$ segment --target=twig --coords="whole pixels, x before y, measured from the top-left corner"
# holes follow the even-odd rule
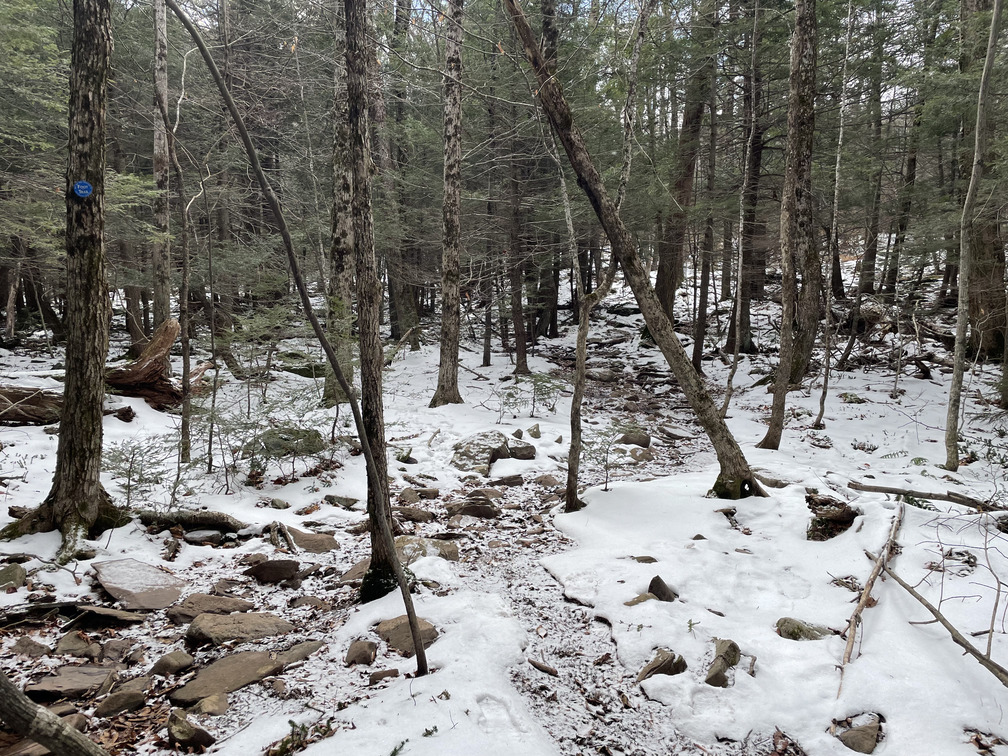
[[[840,682],[837,695],[838,699],[842,689],[844,670],[851,658],[855,641],[857,627],[861,616],[871,597],[871,592],[879,575],[896,548],[895,539],[901,525],[905,509],[905,504],[901,503],[895,515],[886,541],[878,556],[874,561],[874,565],[862,591],[860,599],[848,622],[847,635],[847,641],[840,668]]]
[[[543,662],[541,662],[531,657],[528,657],[529,664],[538,670],[554,677],[558,677],[558,671],[553,667]]]
[[[977,660],[981,665],[995,676],[1002,685],[1008,687],[1008,670],[987,657],[969,642],[937,609],[912,587],[891,570],[888,566],[882,567],[890,577],[928,610],[940,624],[948,630],[954,642]]]
[[[882,493],[905,496],[911,496],[916,498],[947,501],[966,506],[982,511],[1004,511],[1005,508],[996,504],[979,500],[950,490],[945,492],[928,492],[911,489],[873,484],[869,484],[857,481],[850,481],[847,487],[858,491]]]

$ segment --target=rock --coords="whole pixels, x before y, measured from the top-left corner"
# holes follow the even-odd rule
[[[699,533],[698,533],[693,536],[691,540],[696,541],[708,540],[705,536]]]
[[[146,621],[147,617],[146,613],[124,611],[106,607],[83,604],[79,604],[75,607],[80,613],[77,618],[78,625],[86,625],[92,627],[108,627],[112,625],[141,623]]]
[[[192,713],[216,716],[220,716],[227,712],[229,705],[228,696],[224,693],[218,693],[202,699],[195,704],[191,709]]]
[[[729,687],[728,670],[738,664],[741,658],[740,650],[737,644],[733,641],[725,639],[715,639],[715,657],[711,663],[705,681],[708,685],[725,688]]]
[[[497,500],[503,498],[502,492],[495,488],[489,487],[474,489],[467,494],[467,498],[479,501],[486,500]]]
[[[526,430],[530,437],[534,439],[541,439],[541,431],[538,422]]]
[[[404,656],[409,657],[413,656],[415,652],[407,616],[403,615],[380,623],[377,627],[377,633],[390,647]],[[438,638],[438,632],[432,624],[422,618],[418,618],[421,641],[425,649]]]
[[[366,558],[357,562],[341,575],[340,584],[347,584],[360,583],[370,566],[370,559]]]
[[[404,535],[396,538],[395,543],[396,551],[403,563],[409,564],[422,557],[431,556],[439,557],[449,561],[459,561],[459,552],[458,545],[451,541],[424,538]]]
[[[23,587],[27,579],[27,571],[19,564],[14,563],[5,565],[0,568],[0,591],[12,588],[17,589]]]
[[[114,692],[132,691],[135,692],[147,693],[152,683],[152,677],[148,675],[144,675],[126,680],[115,686]]]
[[[427,487],[429,488],[421,488],[416,490],[421,499],[430,500],[438,499],[440,493],[438,488]]]
[[[462,515],[483,519],[494,519],[499,517],[501,513],[500,509],[494,505],[488,502],[482,502],[468,501],[447,506],[449,516]]]
[[[615,382],[617,379],[617,374],[612,370],[608,368],[590,368],[585,371],[585,377],[591,380],[602,382]]]
[[[286,501],[279,498],[272,498],[270,501],[269,506],[274,509],[281,510],[285,510],[290,508],[290,503]]]
[[[404,504],[414,504],[420,501],[420,496],[417,490],[413,488],[404,488],[398,495],[398,501]]]
[[[120,638],[116,638],[108,641],[101,645],[101,658],[107,661],[116,662],[120,662],[127,658],[133,648],[133,644],[128,640]]]
[[[692,440],[695,438],[695,434],[679,426],[666,424],[659,427],[659,433],[663,436],[671,440]]]
[[[868,723],[852,727],[839,735],[839,740],[848,748],[856,752],[867,754],[873,753],[877,745],[880,731],[880,718],[876,715],[872,715]]]
[[[143,691],[129,689],[113,692],[98,704],[94,713],[97,717],[110,718],[124,712],[137,710],[145,705],[147,697]]]
[[[229,693],[282,671],[284,664],[267,652],[247,651],[224,657],[198,672],[194,679],[182,687],[170,693],[169,698],[176,706],[189,706],[204,698],[218,694]]]
[[[196,645],[209,643],[216,646],[232,641],[245,641],[288,634],[294,630],[294,625],[271,613],[247,613],[227,615],[203,614],[196,617],[189,626],[186,635],[187,642]]]
[[[94,665],[66,666],[32,684],[25,686],[24,693],[35,702],[57,700],[63,698],[76,699],[96,692],[106,687],[110,689],[118,675],[113,668]]]
[[[635,446],[647,449],[651,444],[651,436],[642,430],[634,429],[623,433],[617,441],[618,444]]]
[[[29,739],[24,739],[0,751],[1,756],[50,756],[51,752],[48,748]],[[69,707],[69,711],[64,712],[62,706],[53,706],[48,709],[74,729],[82,732],[88,726],[88,718],[76,711],[73,707]]]
[[[434,521],[435,517],[433,513],[427,510],[413,507],[398,506],[392,508],[393,513],[397,515],[406,521],[418,523],[428,523]]]
[[[177,601],[186,582],[154,566],[128,558],[92,564],[99,582],[104,590],[123,604],[126,609],[150,611],[164,609]]]
[[[168,721],[168,735],[169,741],[182,749],[192,749],[201,752],[215,743],[216,739],[206,731],[189,722],[184,712],[178,709],[173,709],[170,714]]]
[[[546,488],[554,488],[560,485],[560,482],[553,476],[549,474],[546,474],[536,477],[533,482],[537,483],[537,484]]]
[[[657,600],[656,596],[649,592],[640,594],[631,600],[624,602],[625,606],[631,607],[652,600]]]
[[[101,646],[95,643],[78,631],[70,631],[61,637],[57,643],[54,650],[56,655],[66,655],[98,661],[101,657]]]
[[[524,479],[522,475],[518,474],[513,474],[489,481],[491,486],[516,487],[520,487],[524,485]]]
[[[485,475],[489,475],[490,468],[495,461],[510,457],[507,437],[499,431],[486,431],[469,437],[456,444],[454,448],[455,452],[450,463],[453,467],[466,472],[473,472]]]
[[[265,584],[274,584],[293,579],[300,570],[300,564],[295,560],[282,559],[274,560],[268,560],[258,563],[247,569],[242,574],[252,577],[260,583]]]
[[[807,540],[814,541],[824,541],[834,538],[849,529],[857,517],[863,514],[861,510],[833,497],[811,493],[807,493],[806,498],[807,507],[813,512],[813,517],[807,529]]]
[[[641,671],[636,678],[637,684],[657,674],[668,675],[677,675],[686,671],[688,667],[683,657],[663,648],[658,648],[654,657]]]
[[[287,605],[291,608],[297,608],[308,607],[321,610],[328,611],[332,610],[332,605],[325,601],[314,596],[299,596],[289,601]]]
[[[52,653],[52,649],[26,636],[20,636],[12,648],[13,653],[31,658],[38,658]]]
[[[652,556],[649,555],[631,556],[636,562],[643,564],[650,564],[657,563],[658,560]]]
[[[351,644],[344,659],[344,663],[348,666],[359,664],[368,665],[374,662],[377,652],[377,644],[369,640],[357,640]]]
[[[324,501],[329,504],[340,507],[347,510],[352,510],[358,502],[360,500],[350,497],[342,496],[331,494],[326,494],[324,497]]]
[[[654,460],[654,454],[648,449],[635,447],[629,450],[629,456],[633,461],[638,463],[645,462],[649,462]]]
[[[169,608],[166,614],[169,620],[177,624],[189,623],[198,616],[202,614],[230,614],[234,612],[248,612],[256,606],[247,600],[201,593],[194,593],[178,604]]]
[[[176,674],[191,667],[195,661],[194,657],[182,650],[176,650],[161,657],[151,668],[150,674],[165,677],[171,676]]]
[[[296,644],[289,649],[277,654],[277,658],[284,667],[304,660],[326,645],[323,641],[305,641]]]
[[[223,539],[223,535],[219,530],[213,529],[201,529],[189,531],[184,533],[183,538],[186,542],[195,545],[219,545]]]
[[[385,679],[399,677],[399,670],[394,668],[390,669],[382,670],[371,673],[369,677],[369,685],[373,686]]]
[[[328,552],[340,549],[339,543],[334,536],[324,533],[308,532],[302,531],[292,527],[287,528],[295,544],[304,551],[315,554],[330,553]]]
[[[513,438],[521,440],[522,439],[524,434],[522,430],[520,429],[516,429],[512,434]]]
[[[777,634],[783,638],[796,641],[814,640],[818,640],[832,634],[832,631],[827,627],[804,622],[795,618],[783,617],[776,622]]]
[[[678,598],[678,594],[668,586],[660,576],[656,575],[652,579],[648,587],[648,592],[654,595],[658,600],[666,602],[673,602]]]
[[[305,429],[289,426],[268,429],[246,444],[242,450],[243,458],[258,456],[276,459],[292,456],[302,456],[318,454],[322,452],[326,446],[325,440],[321,433],[314,429]]]
[[[535,446],[527,442],[513,438],[507,440],[508,449],[512,458],[520,460],[531,460],[536,458],[536,450]]]

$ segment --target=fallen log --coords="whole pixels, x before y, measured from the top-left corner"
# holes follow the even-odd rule
[[[0,424],[9,425],[45,425],[59,422],[62,406],[62,393],[35,388],[25,388],[13,386],[0,387]]]
[[[185,529],[206,528],[219,530],[224,533],[235,532],[245,529],[248,525],[225,513],[205,510],[187,510],[178,509],[168,512],[159,512],[152,510],[143,510],[135,513],[143,525],[148,527],[155,526],[164,529],[179,526]]]
[[[177,320],[170,318],[160,325],[138,359],[122,367],[106,371],[106,383],[109,388],[122,395],[144,398],[154,409],[161,410],[176,406],[182,402],[182,391],[170,378],[170,369],[168,354],[173,344],[180,333],[180,326]]]
[[[906,496],[922,499],[947,501],[976,509],[983,512],[990,511],[1004,511],[1005,507],[989,502],[982,501],[951,490],[944,492],[928,492],[905,488],[863,483],[856,481],[850,481],[847,486],[854,490]]]

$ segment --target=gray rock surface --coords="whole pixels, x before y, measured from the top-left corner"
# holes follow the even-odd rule
[[[191,749],[200,753],[214,744],[216,740],[211,734],[191,723],[184,712],[178,709],[174,709],[169,716],[167,728],[169,741],[182,749]]]
[[[678,594],[671,588],[670,588],[660,576],[656,575],[652,579],[648,587],[648,592],[654,595],[658,600],[666,602],[673,602],[678,598]]]
[[[392,507],[392,512],[403,520],[411,522],[422,523],[428,523],[434,521],[435,517],[432,512],[420,508],[403,506]]]
[[[407,657],[413,656],[415,652],[413,640],[406,614],[377,624],[377,634],[388,644],[390,648]],[[431,623],[419,617],[418,620],[421,641],[425,650],[438,636],[438,632]]]
[[[253,565],[242,573],[252,577],[262,584],[273,584],[292,579],[296,576],[300,569],[299,563],[295,560],[284,559],[274,560],[268,560]]]
[[[488,475],[493,462],[510,457],[510,451],[508,445],[508,437],[499,431],[486,431],[466,438],[455,445],[455,451],[450,464],[457,469],[467,472],[474,472],[484,475]]]
[[[170,693],[169,698],[176,706],[189,706],[204,698],[215,695],[230,693],[252,683],[282,671],[284,664],[267,652],[249,651],[226,656],[198,672],[194,679],[182,687]]]
[[[31,658],[37,658],[53,653],[51,648],[34,640],[27,636],[20,636],[12,648],[13,653]]]
[[[399,673],[398,669],[392,668],[393,669],[388,669],[376,671],[370,674],[369,679],[369,685],[373,686],[385,679],[398,677]]]
[[[287,528],[296,546],[306,552],[316,554],[327,553],[331,551],[338,550],[340,547],[339,543],[335,537],[329,534],[303,531],[292,527]]]
[[[36,683],[27,685],[24,690],[25,694],[35,702],[50,701],[62,698],[76,699],[106,689],[110,689],[117,677],[116,669],[108,667],[92,665],[62,667],[52,674],[45,676]]]
[[[642,430],[636,429],[623,433],[617,441],[618,444],[635,446],[647,449],[651,444],[651,436]]]
[[[73,630],[61,636],[55,647],[54,652],[61,655],[66,655],[98,661],[102,655],[102,650],[100,645],[91,641],[88,637],[81,633]]]
[[[377,645],[374,641],[366,640],[355,640],[350,646],[345,657],[344,662],[348,667],[357,664],[369,665],[374,662],[377,652]]]
[[[144,706],[147,698],[143,691],[127,689],[113,692],[99,703],[94,712],[95,716],[104,718],[113,717],[123,712],[136,710]]]
[[[638,683],[655,675],[676,675],[687,671],[687,664],[682,656],[663,648],[659,648],[650,662],[642,668],[636,679]]]
[[[531,460],[536,458],[536,450],[535,446],[527,442],[514,438],[510,438],[507,442],[508,449],[512,458],[520,460]]]
[[[433,539],[405,535],[395,538],[396,551],[402,562],[409,564],[421,557],[434,556],[450,561],[458,561],[460,557],[458,545],[452,541]]]
[[[849,749],[859,753],[869,754],[874,752],[877,744],[881,725],[878,717],[873,715],[868,723],[850,728],[838,736],[839,740]]]
[[[734,641],[726,639],[715,639],[715,656],[709,668],[705,680],[706,684],[716,687],[729,687],[730,682],[727,674],[728,670],[737,665],[741,658],[740,649]]]
[[[294,625],[279,617],[270,613],[246,613],[227,615],[203,614],[196,617],[189,626],[186,635],[187,642],[199,645],[207,643],[218,646],[231,641],[247,641],[287,634],[295,630]]]
[[[194,657],[182,650],[176,650],[161,657],[151,668],[150,674],[166,677],[176,674],[191,667],[195,661]]]
[[[782,617],[776,622],[777,633],[783,638],[796,641],[817,640],[832,635],[832,631],[827,627],[806,622],[790,617]]]
[[[124,559],[95,563],[93,566],[102,588],[129,610],[143,610],[147,611],[163,609],[177,601],[185,585],[184,581],[154,566],[132,559]]]
[[[27,575],[26,571],[20,564],[12,563],[0,567],[0,590],[5,590],[9,588],[17,589],[24,586],[27,579]]]
[[[449,516],[462,515],[474,517],[482,519],[494,519],[499,517],[501,513],[500,509],[488,501],[484,502],[474,501],[466,501],[447,506]]]
[[[182,602],[169,608],[166,613],[169,620],[177,624],[184,624],[190,622],[201,614],[230,614],[236,612],[248,612],[256,606],[251,602],[241,599],[202,593],[194,593],[185,598]]]

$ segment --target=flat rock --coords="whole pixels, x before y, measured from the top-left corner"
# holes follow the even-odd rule
[[[509,438],[507,442],[508,449],[512,458],[520,460],[531,460],[536,458],[536,449],[534,445],[516,438]]]
[[[325,502],[331,505],[340,507],[347,510],[353,510],[359,500],[352,497],[343,496],[332,494],[327,494],[323,497]]]
[[[645,448],[651,447],[651,436],[642,430],[629,430],[621,435],[617,441],[618,444],[630,446],[630,445]]]
[[[29,739],[24,739],[0,752],[0,756],[50,756],[51,752],[48,748]],[[49,709],[75,730],[83,731],[88,724],[88,718],[74,710],[67,713],[60,713],[53,708]]]
[[[184,750],[190,749],[201,752],[214,744],[216,740],[211,734],[191,723],[187,718],[184,712],[175,708],[170,714],[167,725],[169,741]]]
[[[147,698],[144,692],[130,689],[114,691],[99,703],[94,712],[95,716],[106,718],[113,717],[123,712],[136,710],[144,706]]]
[[[200,529],[189,531],[184,533],[183,538],[186,542],[195,545],[202,545],[206,544],[213,545],[217,545],[221,543],[223,539],[223,535],[219,530],[213,529]]]
[[[242,599],[201,593],[194,593],[185,598],[182,602],[169,608],[166,614],[169,620],[177,624],[189,623],[198,616],[202,614],[230,614],[236,612],[246,612],[256,607],[253,603]]]
[[[231,641],[246,641],[287,634],[295,630],[294,625],[279,617],[270,613],[246,613],[227,615],[203,614],[196,617],[189,626],[186,635],[187,642],[199,645],[207,643],[218,646]]]
[[[657,600],[657,597],[653,594],[649,592],[645,592],[624,603],[625,606],[632,607],[651,600]]]
[[[682,656],[663,648],[658,648],[654,657],[641,671],[635,681],[639,683],[655,675],[676,675],[687,671],[687,664]]]
[[[124,559],[95,563],[93,566],[102,588],[114,598],[121,602],[126,609],[152,611],[166,608],[177,601],[186,582],[154,566],[132,559]]]
[[[249,651],[226,656],[198,672],[194,679],[182,687],[170,693],[169,698],[176,706],[189,706],[209,696],[229,693],[282,671],[284,664],[267,652]]]
[[[377,644],[369,640],[355,640],[350,646],[345,657],[344,662],[348,667],[357,664],[369,665],[374,662],[377,652]]]
[[[251,576],[261,584],[274,584],[293,579],[301,569],[298,561],[285,559],[273,560],[268,559],[252,566],[243,572],[244,575]]]
[[[546,488],[555,488],[561,484],[553,475],[547,474],[543,474],[534,479],[534,482]]]
[[[796,641],[818,640],[833,634],[828,627],[805,622],[791,617],[781,617],[776,624],[777,634],[783,638]]]
[[[673,602],[678,598],[678,594],[666,584],[666,583],[660,576],[656,575],[652,579],[648,587],[648,592],[654,595],[658,600],[666,602]]]
[[[357,562],[353,565],[345,572],[341,575],[340,582],[344,584],[360,583],[370,566],[370,559],[366,558]]]
[[[83,665],[81,666],[66,666],[32,684],[25,686],[24,693],[35,702],[56,700],[62,698],[76,699],[93,693],[106,686],[110,688],[116,677],[116,669],[95,665]]]
[[[449,506],[447,511],[450,516],[461,515],[469,516],[484,519],[494,519],[499,517],[501,513],[500,509],[489,502],[468,501],[457,503]]]
[[[218,693],[202,699],[194,706],[190,709],[194,713],[215,716],[220,716],[227,712],[229,705],[229,701],[226,693]]]
[[[150,674],[166,677],[176,674],[191,667],[195,660],[193,656],[182,650],[176,650],[162,656],[151,668]]]
[[[688,430],[679,426],[667,424],[659,427],[659,433],[663,436],[671,440],[694,440],[695,434]]]
[[[13,653],[31,658],[38,658],[52,653],[52,649],[44,644],[38,642],[27,636],[20,636],[12,648]]]
[[[326,645],[323,641],[303,641],[296,644],[289,649],[277,654],[277,659],[281,662],[284,667],[306,659]]]
[[[520,487],[524,485],[524,479],[522,475],[518,474],[512,474],[499,478],[489,481],[491,486],[515,487]]]
[[[403,535],[396,538],[395,543],[396,551],[402,562],[409,564],[419,558],[429,556],[438,557],[450,561],[459,561],[459,549],[457,544],[451,541]]]
[[[466,438],[455,445],[454,454],[450,463],[454,468],[467,472],[473,472],[488,476],[492,465],[496,460],[509,458],[511,454],[508,445],[508,437],[499,431],[486,431]]]
[[[5,590],[11,588],[16,589],[24,586],[27,579],[27,571],[19,564],[14,563],[5,565],[0,568],[0,590]]]
[[[320,432],[314,429],[306,429],[294,427],[279,427],[266,430],[244,446],[242,451],[243,457],[258,456],[277,459],[292,456],[302,456],[322,453],[326,446],[325,440]]]
[[[404,656],[409,657],[414,656],[415,650],[407,616],[401,615],[395,618],[384,621],[378,624],[377,633],[390,647]],[[421,641],[425,649],[438,638],[438,632],[432,624],[422,618],[418,618]]]
[[[145,622],[148,616],[144,613],[120,610],[107,607],[84,604],[79,604],[75,607],[80,613],[78,617],[78,624],[85,624],[92,627],[106,627],[113,625],[135,624]]]
[[[420,508],[404,506],[392,507],[392,512],[401,518],[406,521],[418,523],[428,523],[434,521],[435,517],[432,512]]]
[[[488,500],[492,501],[502,499],[504,494],[499,490],[491,487],[472,489],[467,495],[467,498],[475,500]]]
[[[314,596],[300,596],[289,601],[288,606],[291,608],[297,608],[308,607],[328,611],[332,609],[332,604]]]
[[[101,658],[106,661],[119,662],[129,657],[134,646],[132,642],[123,638],[113,638],[101,644]]]
[[[392,668],[393,669],[388,669],[376,671],[370,674],[369,679],[369,685],[373,686],[386,679],[398,677],[399,673],[398,669]]]
[[[334,550],[338,550],[340,546],[338,542],[334,536],[328,534],[302,531],[292,527],[288,527],[288,531],[291,535],[294,542],[300,549],[309,553],[320,554],[327,553]]]
[[[70,631],[61,637],[55,647],[54,652],[59,655],[66,655],[98,661],[102,655],[102,650],[99,644],[93,642],[83,634],[76,631]]]
[[[601,382],[615,382],[618,376],[614,371],[608,368],[590,368],[585,371],[585,377],[590,380]]]

